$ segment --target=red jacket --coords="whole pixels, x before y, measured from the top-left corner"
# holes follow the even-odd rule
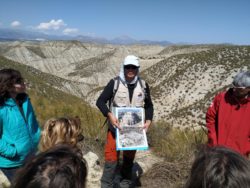
[[[227,147],[237,151],[242,154],[246,156],[250,153],[250,97],[239,100],[233,96],[231,88],[226,92],[219,93],[215,98],[213,102],[208,109],[206,116],[206,125],[208,129],[208,145],[211,146],[219,145]]]

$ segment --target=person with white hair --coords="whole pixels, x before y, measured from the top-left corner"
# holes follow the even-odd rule
[[[244,71],[237,74],[233,79],[232,88],[229,89],[216,95],[212,103],[208,109],[206,116],[206,124],[208,131],[208,146],[214,146],[218,145],[227,147],[232,149],[247,157],[250,157],[250,71]]]
[[[105,147],[105,163],[103,173],[101,180],[101,188],[112,188],[114,185],[114,180],[119,157],[119,151],[116,151],[115,128],[121,129],[120,128],[118,119],[114,116],[114,109],[117,107],[141,107],[145,109],[145,118],[144,129],[147,131],[152,121],[153,115],[153,106],[150,95],[149,88],[148,84],[143,80],[139,76],[139,58],[133,55],[128,55],[122,63],[119,75],[113,79],[111,79],[99,97],[96,103],[97,106],[105,117],[107,117],[108,121],[108,126],[107,141]],[[131,187],[132,181],[131,182],[132,174],[133,160],[134,160],[136,152],[134,149],[129,151],[123,151],[123,161],[121,169],[121,173],[122,179],[119,186],[122,187]],[[106,105],[109,100],[109,106]]]

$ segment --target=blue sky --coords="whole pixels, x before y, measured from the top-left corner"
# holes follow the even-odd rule
[[[110,39],[121,36],[128,36],[140,40],[144,39],[149,40],[164,40],[176,43],[182,42],[193,43],[223,43],[246,44],[250,45],[250,0],[0,0],[0,28],[15,28],[38,31],[50,34],[67,35],[88,35]]]

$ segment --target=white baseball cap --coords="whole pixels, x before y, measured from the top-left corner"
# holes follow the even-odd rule
[[[133,65],[137,67],[140,67],[139,62],[139,58],[133,55],[127,55],[129,56],[125,57],[123,64],[124,66],[127,65]]]

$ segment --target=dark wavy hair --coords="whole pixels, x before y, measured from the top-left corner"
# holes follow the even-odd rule
[[[9,90],[12,88],[15,83],[19,83],[23,81],[23,78],[20,72],[16,70],[12,69],[8,68],[10,69],[4,69],[0,70],[0,105],[2,105],[6,99],[10,98],[10,95]]]
[[[87,168],[86,161],[82,157],[82,153],[78,148],[67,145],[58,145],[46,151],[41,153],[34,157],[34,159],[26,163],[26,165],[19,170],[16,175],[13,184],[12,188],[75,188],[85,188],[85,184],[87,175]]]
[[[196,157],[194,162],[192,166],[191,173],[189,179],[186,184],[185,188],[244,188],[250,188],[250,161],[245,158],[238,153],[227,148],[221,147],[213,147],[211,148],[207,147],[203,147]]]

